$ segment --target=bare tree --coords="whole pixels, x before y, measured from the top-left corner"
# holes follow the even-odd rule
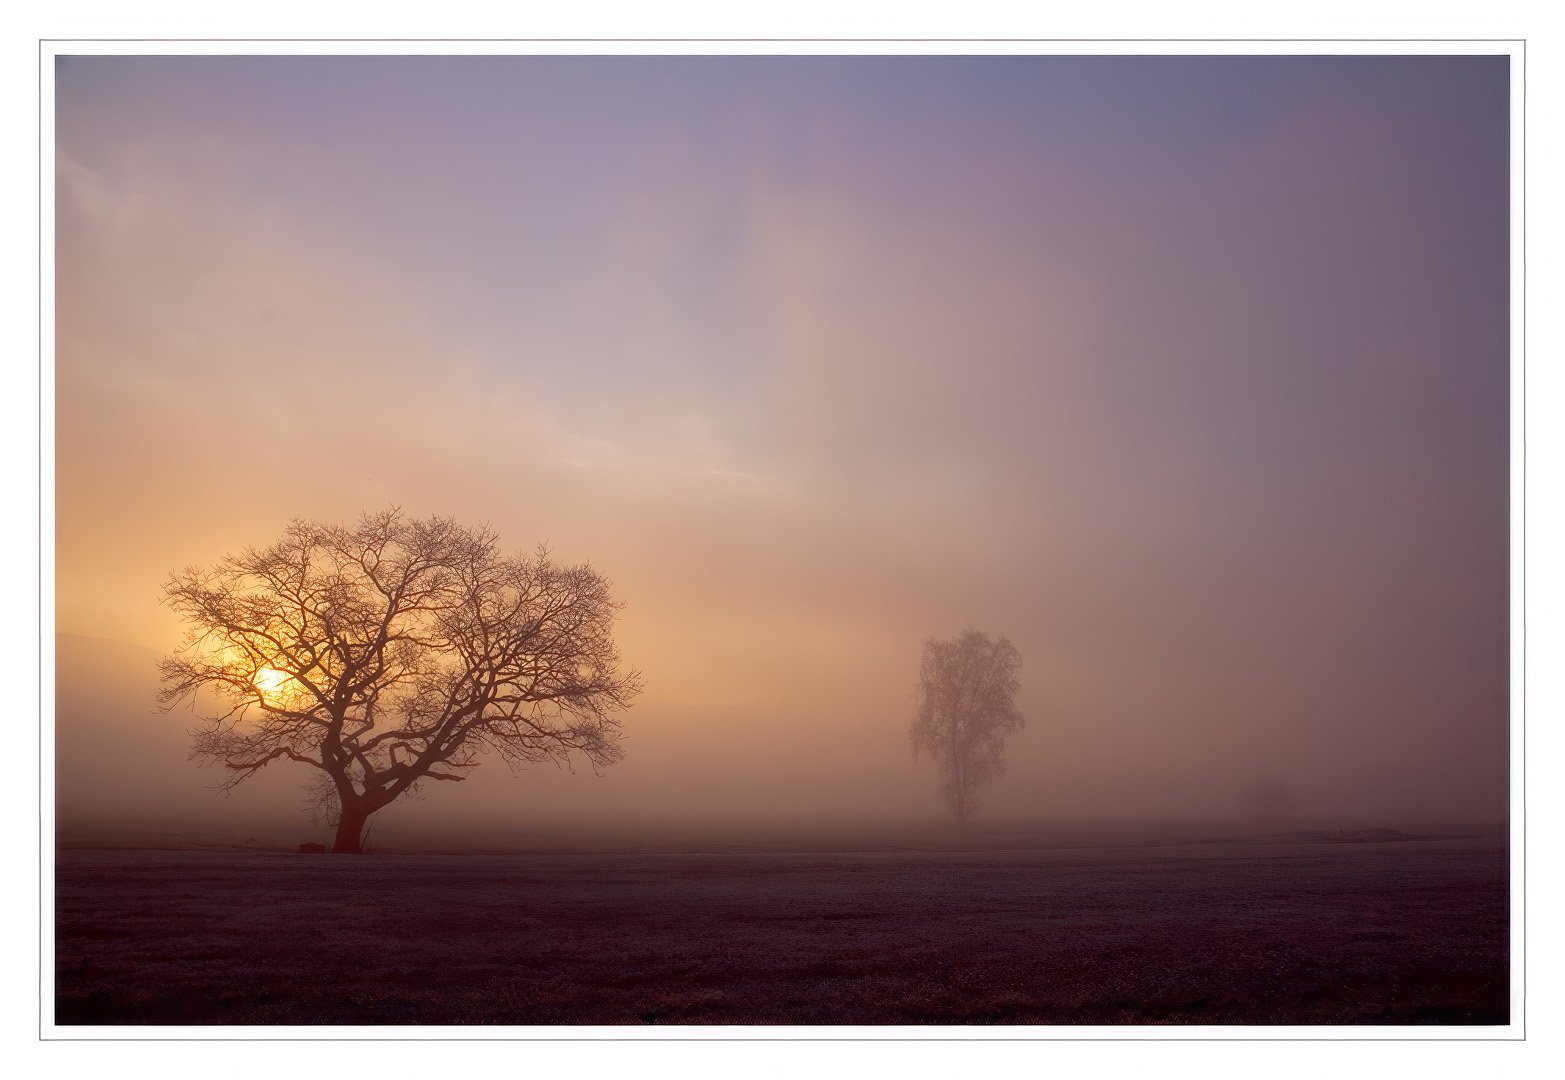
[[[1004,775],[1006,738],[1023,727],[1026,721],[1013,702],[1019,690],[1020,655],[1006,637],[994,641],[980,631],[968,630],[948,641],[924,640],[921,673],[917,691],[918,713],[909,733],[915,758],[924,751],[938,762],[942,793],[950,813],[959,822],[965,822],[979,809],[977,790]]]
[[[464,528],[447,519],[409,520],[396,508],[363,516],[354,528],[295,520],[276,544],[223,558],[213,569],[186,568],[164,584],[164,601],[190,624],[184,645],[160,663],[164,709],[188,700],[193,708],[216,701],[193,735],[191,758],[229,771],[221,789],[229,791],[275,760],[293,760],[321,770],[311,790],[315,814],[337,827],[333,852],[359,854],[370,815],[429,780],[460,781],[492,750],[516,770],[527,763],[552,762],[568,767],[578,751],[596,772],[621,757],[619,712],[641,691],[639,673],[622,671],[610,631],[619,604],[610,597],[610,584],[588,565],[557,567],[542,547],[533,555],[502,555],[492,530]]]

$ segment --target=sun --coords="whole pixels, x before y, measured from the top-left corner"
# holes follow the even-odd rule
[[[288,684],[292,682],[292,677],[287,673],[271,668],[261,668],[254,676],[252,681],[263,699],[270,700],[276,700],[287,692]]]

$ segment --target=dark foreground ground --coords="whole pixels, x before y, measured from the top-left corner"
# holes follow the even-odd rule
[[[1502,839],[1467,838],[1354,844],[1291,840],[1063,849],[334,856],[176,851],[61,850],[57,876],[57,1022],[61,1024],[1502,1024],[1508,1021],[1508,876]]]

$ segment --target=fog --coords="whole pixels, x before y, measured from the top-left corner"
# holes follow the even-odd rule
[[[980,821],[1150,819],[1397,823],[1505,816],[1508,754],[1508,72],[1503,58],[67,58],[57,68],[56,765],[61,832],[309,830],[296,771],[278,766],[220,800],[185,756],[191,716],[155,712],[156,658],[177,645],[181,628],[157,598],[169,571],[274,539],[293,516],[345,522],[386,505],[492,523],[507,545],[594,563],[626,603],[616,637],[648,688],[626,717],[626,759],[600,776],[487,762],[468,780],[382,812],[382,833],[406,830],[938,820],[935,774],[907,745],[921,640],[973,627],[1012,639],[1025,661],[1008,775],[985,793]]]

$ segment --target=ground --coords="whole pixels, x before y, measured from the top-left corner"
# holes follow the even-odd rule
[[[61,1024],[915,1025],[969,1024],[1506,1024],[1509,1014],[1508,866],[1504,840],[1478,837],[1356,843],[1297,837],[1267,840],[1041,849],[611,852],[333,856],[256,852],[61,850],[57,863],[56,1021]]]

